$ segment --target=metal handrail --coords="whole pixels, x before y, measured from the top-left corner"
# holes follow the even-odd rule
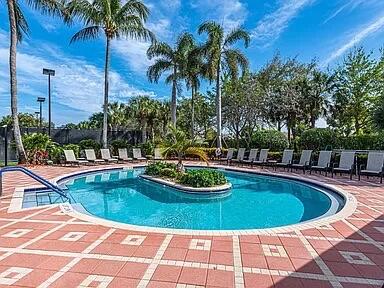
[[[18,166],[9,166],[0,169],[0,197],[2,194],[2,174],[6,172],[21,172],[32,178],[36,181],[58,194],[66,199],[71,203],[70,198],[66,195],[64,191],[57,186],[48,181],[30,170],[24,167]]]

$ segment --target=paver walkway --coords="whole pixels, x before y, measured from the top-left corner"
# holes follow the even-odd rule
[[[384,187],[374,179],[359,182],[341,178],[332,179],[317,175],[307,176],[337,186],[354,195],[358,201],[358,207],[354,214],[346,219],[313,229],[299,230],[283,234],[234,236],[189,236],[122,230],[85,222],[65,214],[57,207],[46,207],[11,213],[7,211],[14,188],[34,184],[31,180],[18,173],[9,173],[4,178],[5,191],[0,203],[0,287],[157,287],[253,287],[257,288],[268,287],[334,287],[363,288],[382,287],[384,280]],[[32,168],[35,172],[49,179],[86,168],[45,167]]]

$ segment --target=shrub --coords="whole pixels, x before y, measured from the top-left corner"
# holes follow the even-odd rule
[[[207,169],[204,169],[200,170],[188,170],[183,174],[179,176],[178,181],[181,184],[189,186],[198,188],[201,187],[211,187],[226,184],[227,180],[223,173],[219,171],[215,170]]]
[[[347,149],[368,150],[383,150],[384,148],[384,133],[381,133],[377,134],[373,134],[361,135],[345,137],[341,137],[340,139],[341,145],[342,143],[342,148]]]
[[[26,134],[22,136],[22,139],[24,146],[26,154],[27,162],[33,164],[42,164],[48,160],[48,148],[54,144],[48,135],[40,133],[34,133],[30,134]]]
[[[250,142],[250,147],[255,148],[268,148],[272,151],[279,151],[283,150],[289,146],[289,143],[287,138],[285,134],[282,132],[275,130],[259,130],[261,131],[256,131],[252,137],[251,144]]]
[[[176,164],[163,162],[156,162],[150,164],[146,167],[145,174],[149,175],[150,176],[161,176],[161,171],[164,169],[170,169],[175,171],[176,173]]]
[[[160,170],[159,176],[167,178],[169,178],[173,179],[177,177],[177,173],[176,169],[170,168],[164,168]]]
[[[101,146],[98,142],[92,139],[83,139],[85,140],[81,140],[78,145],[79,145],[81,151],[82,150],[89,149],[93,149],[97,152],[96,153],[100,150]]]
[[[338,133],[331,129],[327,128],[314,128],[303,132],[298,142],[298,146],[303,150],[307,149],[316,151],[325,150],[330,150],[335,149],[339,147],[339,138]]]
[[[131,145],[128,142],[128,141],[122,139],[118,139],[110,142],[110,145],[111,151],[113,155],[117,155],[118,153],[118,149],[128,148],[126,149],[130,150]]]
[[[81,150],[80,146],[76,144],[68,144],[63,146],[63,150],[73,150],[76,157],[78,158],[80,154],[80,150]]]
[[[137,148],[140,148],[144,156],[147,155],[153,155],[154,153],[155,144],[149,141],[145,143],[143,143],[137,146]]]

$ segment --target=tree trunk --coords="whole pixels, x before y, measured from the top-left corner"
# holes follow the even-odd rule
[[[194,106],[195,89],[193,85],[192,85],[191,89],[192,93],[191,98],[191,136],[193,140],[194,138],[194,129],[195,125],[194,127],[195,115],[194,108],[195,104]]]
[[[103,148],[108,148],[108,141],[107,137],[108,129],[108,103],[109,83],[109,76],[110,56],[110,40],[107,36],[106,40],[106,44],[105,65],[105,69],[104,74],[105,72],[105,77],[104,82],[105,80],[104,87],[104,94],[103,115],[103,125],[102,138],[102,142]]]
[[[220,61],[217,68],[216,83],[216,114],[217,120],[216,118],[217,124],[217,148],[222,148],[222,126],[221,105],[221,85],[220,80],[221,68]]]
[[[142,143],[145,144],[147,139],[147,122],[145,118],[143,118],[142,121]]]
[[[17,104],[17,83],[16,66],[17,44],[17,26],[15,14],[15,9],[16,9],[14,0],[7,0],[9,18],[10,30],[10,52],[9,56],[10,74],[10,82],[11,104],[11,111],[13,123],[13,127],[15,142],[17,150],[18,155],[19,163],[26,163],[26,158],[25,151],[23,146],[19,124]]]
[[[172,125],[176,127],[176,123],[177,119],[176,120],[177,100],[177,82],[175,78],[172,83],[172,91],[171,108],[171,119]],[[176,66],[174,69],[174,77],[176,77],[177,71]]]

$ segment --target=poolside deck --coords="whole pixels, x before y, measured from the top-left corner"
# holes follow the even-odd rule
[[[326,178],[317,174],[304,176],[334,185],[354,195],[358,202],[357,211],[345,219],[315,228],[284,233],[265,235],[217,236],[177,235],[136,231],[107,227],[83,221],[65,214],[57,207],[45,207],[12,213],[7,212],[15,188],[35,184],[23,175],[14,173],[4,175],[4,192],[0,206],[0,287],[179,287],[295,287],[333,287],[364,288],[381,287],[384,283],[384,185],[379,185],[377,179],[350,181],[348,177]],[[35,172],[49,179],[89,167],[76,168],[50,167],[33,167]]]

